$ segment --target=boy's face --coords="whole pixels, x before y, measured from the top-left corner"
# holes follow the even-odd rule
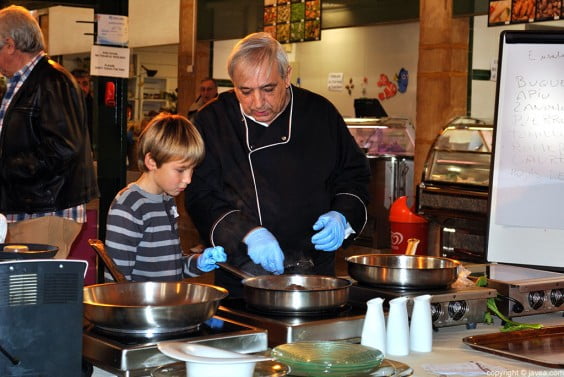
[[[183,192],[187,186],[191,181],[194,167],[192,163],[179,160],[163,163],[159,168],[151,169],[154,184],[158,194],[165,192],[169,195],[176,196]]]

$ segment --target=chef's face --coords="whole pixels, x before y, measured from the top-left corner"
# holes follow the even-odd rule
[[[241,62],[236,68],[233,75],[234,90],[238,100],[242,107],[245,114],[252,116],[255,120],[269,124],[274,120],[279,113],[283,111],[289,100],[289,96],[288,89],[290,85],[290,77],[291,69],[288,67],[288,72],[285,77],[281,76],[276,62],[265,61],[257,65],[252,65],[247,62]]]

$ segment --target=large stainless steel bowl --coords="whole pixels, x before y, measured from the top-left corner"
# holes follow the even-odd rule
[[[424,288],[431,289],[447,288],[457,279],[460,262],[452,259],[426,256],[391,254],[366,254],[347,257],[348,273],[352,278],[363,284],[378,287],[390,287],[408,289],[420,289]]]

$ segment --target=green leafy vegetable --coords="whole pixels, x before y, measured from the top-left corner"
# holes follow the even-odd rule
[[[493,324],[492,313],[499,317],[504,323],[504,326],[499,330],[502,332],[507,332],[519,330],[532,329],[538,329],[543,328],[543,324],[535,324],[521,323],[513,321],[501,313],[497,307],[496,298],[487,298],[487,305],[488,311],[486,311],[484,318],[484,322],[487,324]],[[488,283],[486,276],[481,276],[476,280],[476,285],[480,287],[487,287]]]

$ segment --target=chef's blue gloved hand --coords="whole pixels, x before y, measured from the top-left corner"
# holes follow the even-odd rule
[[[266,270],[276,275],[282,274],[284,271],[283,260],[284,262],[284,255],[280,247],[278,242],[272,233],[265,228],[260,227],[250,232],[243,240],[247,246],[248,250],[248,255],[255,264],[259,264]]]
[[[313,235],[311,241],[314,245],[316,250],[331,251],[337,250],[343,243],[345,235],[345,230],[347,222],[344,216],[340,213],[336,211],[331,211],[320,216],[313,226],[313,230],[320,231]]]
[[[215,262],[224,262],[227,260],[227,256],[222,246],[216,246],[214,247],[206,248],[203,252],[198,258],[197,263],[197,268],[204,272],[209,272],[220,267]]]

